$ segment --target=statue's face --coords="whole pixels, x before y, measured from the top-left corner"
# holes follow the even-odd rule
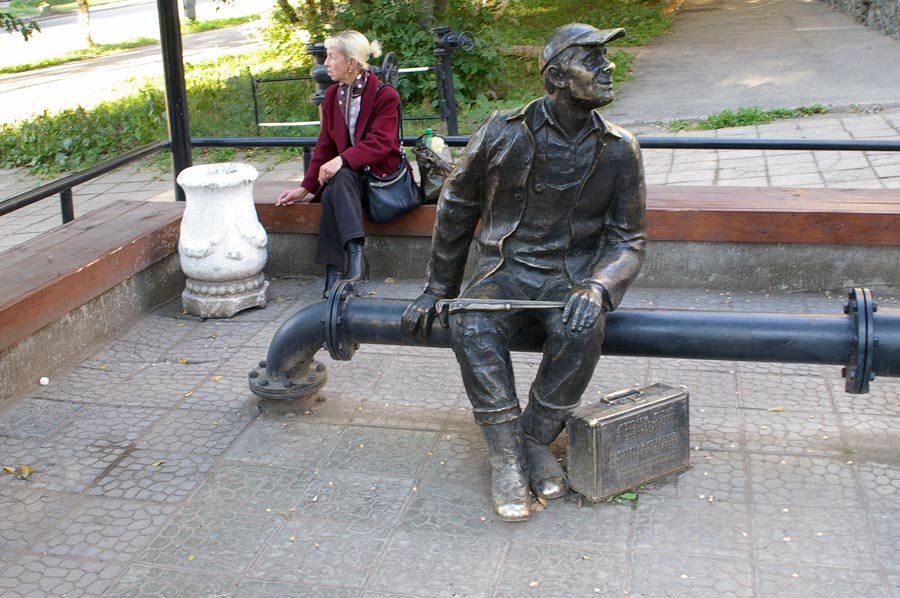
[[[613,101],[614,95],[612,89],[612,76],[615,64],[607,58],[607,48],[603,46],[576,46],[568,64],[564,69],[567,89],[572,99],[583,106],[593,109],[606,105]]]

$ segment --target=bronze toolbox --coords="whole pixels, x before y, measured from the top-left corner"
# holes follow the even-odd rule
[[[662,384],[654,384],[643,388],[623,390],[603,396],[599,402],[581,405],[567,415],[568,453],[568,477],[571,488],[594,502],[605,500],[665,475],[686,469],[689,465],[689,394],[686,388]]]

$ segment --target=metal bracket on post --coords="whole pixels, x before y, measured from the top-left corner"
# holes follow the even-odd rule
[[[354,296],[358,296],[353,282],[349,280],[341,280],[330,290],[326,300],[325,345],[333,360],[344,361],[350,361],[360,345],[348,341],[345,333],[343,315],[347,301]]]
[[[847,367],[842,369],[842,374],[845,378],[845,392],[852,394],[865,394],[869,392],[869,382],[874,380],[875,376],[872,372],[873,365],[874,349],[877,345],[874,333],[874,313],[878,310],[870,289],[857,287],[849,289],[848,296],[848,302],[844,307],[844,312],[850,315],[852,335],[850,359]]]
[[[475,48],[475,40],[471,33],[453,31],[451,27],[444,25],[433,27],[432,31],[434,38],[434,54],[437,58],[436,68],[438,96],[441,118],[447,121],[448,134],[452,136],[458,135],[458,127],[455,96],[451,62],[452,55],[458,47],[467,53]]]
[[[395,52],[387,52],[380,67],[372,67],[372,70],[381,81],[390,85],[396,88],[399,82],[399,60]]]

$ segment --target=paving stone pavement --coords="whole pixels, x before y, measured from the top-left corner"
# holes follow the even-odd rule
[[[488,505],[489,473],[483,440],[472,419],[454,356],[446,349],[364,345],[350,362],[334,362],[321,353],[330,381],[314,398],[292,402],[260,401],[248,390],[246,372],[264,356],[274,331],[291,313],[319,298],[320,278],[273,279],[273,302],[227,320],[205,320],[182,314],[178,299],[137,320],[66,367],[41,373],[51,380],[0,406],[0,451],[3,466],[30,465],[35,471],[26,481],[0,473],[0,593],[4,596],[343,596],[699,596],[900,596],[900,379],[877,379],[870,395],[845,395],[838,366],[705,361],[608,356],[601,359],[585,399],[610,389],[654,382],[688,385],[691,392],[691,469],[641,488],[636,503],[583,505],[574,494],[554,501],[525,524],[496,522]],[[840,314],[842,297],[824,293],[782,295],[632,287],[624,306]],[[415,297],[420,284],[413,280],[370,285],[378,297]],[[539,362],[536,354],[519,353],[513,359],[523,396]],[[900,306],[900,295],[877,297],[883,306]],[[564,457],[564,438],[554,448]]]

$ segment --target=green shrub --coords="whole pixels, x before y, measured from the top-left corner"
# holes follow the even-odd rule
[[[304,21],[300,26],[292,24],[282,11],[276,11],[264,32],[265,41],[290,64],[309,66],[311,62],[305,53],[310,36],[320,41],[331,31],[354,29],[360,31],[370,39],[379,39],[385,52],[396,52],[402,67],[435,65],[433,36],[429,30],[421,28],[417,20],[423,8],[418,0],[372,0],[368,2],[348,3],[336,14],[332,23],[323,24],[320,13],[297,11]],[[470,104],[482,97],[492,98],[497,96],[500,71],[500,39],[493,30],[495,24],[494,7],[492,3],[479,0],[449,0],[446,11],[439,23],[449,25],[457,31],[470,31],[476,39],[476,48],[470,52],[457,51],[453,58],[454,80],[458,103]],[[398,87],[405,104],[417,105],[423,102],[434,102],[436,98],[436,87],[434,72],[402,75]],[[380,60],[375,60],[375,66],[380,65]]]
[[[0,163],[4,168],[27,166],[32,173],[48,175],[85,168],[114,155],[120,154],[166,136],[164,93],[160,89],[145,85],[134,95],[123,99],[105,102],[88,111],[80,107],[55,114],[45,113],[29,121],[16,125],[3,125],[0,129]]]

